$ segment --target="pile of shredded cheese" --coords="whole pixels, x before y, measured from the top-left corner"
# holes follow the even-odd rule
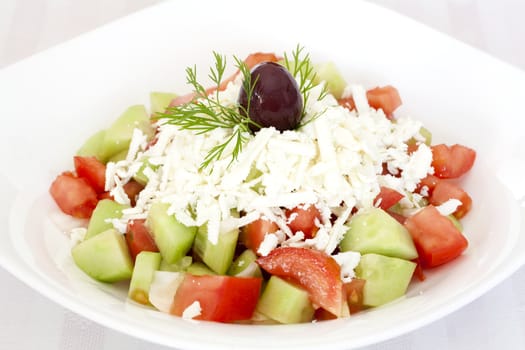
[[[190,130],[182,130],[161,120],[157,123],[158,132],[156,142],[150,147],[145,136],[139,129],[135,130],[127,158],[107,165],[106,188],[119,203],[130,204],[123,187],[144,165],[148,165],[143,172],[149,180],[137,199],[136,206],[123,211],[122,218],[112,220],[115,228],[124,233],[129,220],[145,218],[152,203],[159,201],[170,204],[168,214],[174,214],[178,221],[188,226],[208,225],[209,242],[216,243],[221,233],[240,227],[262,217],[276,222],[281,230],[267,235],[259,250],[259,254],[266,255],[277,246],[311,247],[332,255],[347,229],[346,223],[354,207],[360,209],[379,205],[373,202],[383,185],[406,195],[400,204],[408,210],[417,209],[421,196],[413,193],[420,180],[433,171],[431,166],[432,154],[420,133],[421,123],[405,117],[390,121],[381,110],[375,110],[368,105],[365,89],[360,86],[347,86],[345,96],[352,96],[357,108],[353,111],[341,107],[331,94],[318,101],[321,85],[312,90],[307,106],[305,120],[317,113],[323,113],[298,130],[280,132],[272,127],[262,129],[249,138],[237,160],[231,163],[232,149],[226,150],[221,158],[202,171],[198,169],[211,148],[222,143],[232,130],[218,129],[199,135]],[[322,214],[322,220],[316,223],[319,229],[314,238],[305,240],[301,231],[293,235],[287,225],[284,209],[300,205],[315,205]],[[352,279],[354,266],[359,262],[359,253],[346,252],[334,256],[342,267],[344,280]],[[242,82],[238,78],[219,94],[220,104],[235,105]],[[421,143],[418,149],[409,156],[406,141],[413,139]],[[384,163],[397,176],[382,175]],[[333,223],[330,219],[334,213],[337,218]],[[245,213],[240,218],[233,213]]]

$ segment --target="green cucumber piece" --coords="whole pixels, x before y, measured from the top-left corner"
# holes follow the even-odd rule
[[[260,298],[256,307],[256,311],[274,320],[284,324],[290,324],[308,322],[312,320],[314,314],[314,310],[307,292],[301,288],[290,283],[276,276],[271,276]]]
[[[148,228],[150,228],[156,244],[163,258],[167,264],[175,264],[186,255],[191,248],[197,231],[197,227],[188,227],[179,222],[174,215],[169,215],[167,212],[169,204],[157,202],[152,205],[148,214],[147,221]]]
[[[342,75],[336,66],[333,62],[327,62],[315,66],[315,73],[314,84],[319,84],[324,81],[326,84],[328,90],[334,97],[338,99],[342,97],[343,92],[347,84]]]
[[[158,113],[164,113],[166,109],[169,105],[170,103],[177,95],[173,93],[163,92],[151,92],[150,95],[150,104],[151,112],[153,116]]]
[[[449,218],[457,229],[461,232],[463,232],[463,226],[460,220],[456,218],[453,214],[451,214],[446,217]]]
[[[239,234],[239,230],[235,229],[231,231],[219,234],[218,241],[215,245],[208,240],[208,229],[207,224],[199,226],[193,247],[193,252],[202,259],[203,262],[212,270],[218,274],[223,275],[227,272],[233,260]]]
[[[154,165],[150,163],[148,159],[144,159],[142,165],[133,177],[134,180],[143,185],[146,185],[148,181],[148,177],[144,174],[145,169],[147,168],[151,168],[151,170],[156,171],[159,167],[158,165]]]
[[[140,128],[146,135],[153,135],[153,130],[146,110],[143,105],[137,105],[129,107],[106,131],[104,139],[100,148],[101,161],[106,161],[115,155],[129,148],[130,142],[135,128]]]
[[[416,263],[402,259],[384,256],[377,254],[366,254],[361,257],[360,262],[355,270],[357,277],[366,280],[363,291],[363,301],[364,305],[374,307],[382,305],[401,297],[405,294],[416,266]]]
[[[154,272],[158,270],[161,262],[161,255],[157,252],[141,251],[136,257],[135,263],[128,293],[129,298],[137,302],[145,305],[149,305],[149,290],[154,276]]]
[[[160,271],[181,272],[186,271],[187,268],[192,264],[192,260],[193,260],[191,256],[185,256],[177,262],[172,264],[168,264],[165,260],[161,260],[160,266],[159,269]]]
[[[126,149],[122,151],[115,154],[108,159],[108,162],[113,162],[115,163],[126,159],[129,150],[127,147]]]
[[[356,251],[362,254],[373,253],[410,260],[417,258],[418,254],[412,239],[405,227],[383,210],[379,208],[370,208],[354,215],[350,220],[348,224],[349,228],[345,234],[339,246],[342,251]]]
[[[106,219],[121,218],[122,214],[122,210],[128,207],[128,206],[120,204],[112,200],[108,199],[103,199],[98,202],[92,215],[86,232],[85,239],[88,239],[113,227],[112,222],[106,222]]]
[[[198,276],[205,275],[217,275],[217,273],[213,271],[205,264],[201,262],[193,262],[186,270],[186,272],[190,274]]]
[[[73,247],[71,252],[73,259],[78,267],[88,275],[97,280],[103,282],[114,282],[131,279],[133,268],[133,264],[124,236],[114,229],[110,229],[84,241]]]
[[[240,277],[262,277],[262,273],[260,267],[256,262],[257,256],[251,249],[247,249],[239,255],[231,265],[228,271],[228,275]]]
[[[101,155],[100,148],[105,136],[106,130],[100,130],[87,139],[85,142],[77,152],[76,156],[89,157],[93,156],[100,160],[101,160]]]

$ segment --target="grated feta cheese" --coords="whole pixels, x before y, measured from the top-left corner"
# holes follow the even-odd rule
[[[333,257],[336,261],[341,267],[341,278],[344,283],[349,282],[356,276],[354,270],[360,262],[361,254],[357,252],[348,251],[346,252],[341,252],[337,254],[333,255]]]
[[[221,234],[243,226],[261,217],[276,222],[280,231],[267,235],[259,249],[259,254],[266,255],[278,245],[307,247],[333,253],[347,229],[345,225],[352,211],[373,206],[381,186],[387,186],[405,195],[401,203],[404,211],[418,210],[420,196],[411,193],[423,177],[434,172],[431,166],[432,156],[430,148],[422,143],[412,155],[407,154],[407,140],[414,139],[421,143],[421,123],[406,117],[399,118],[394,122],[385,117],[384,112],[370,107],[366,98],[366,91],[363,86],[353,85],[345,88],[345,96],[352,95],[357,110],[351,111],[339,105],[331,94],[318,101],[322,86],[314,86],[305,108],[307,120],[322,112],[322,117],[314,118],[298,130],[280,132],[273,128],[264,128],[254,134],[246,134],[247,141],[235,162],[231,163],[232,147],[227,147],[220,158],[209,169],[201,170],[200,166],[209,151],[231,135],[232,130],[219,129],[199,134],[191,130],[183,130],[160,119],[155,126],[158,130],[156,143],[146,148],[145,135],[141,132],[134,132],[129,152],[125,160],[108,164],[106,171],[106,188],[118,203],[130,204],[123,187],[143,165],[146,159],[151,166],[142,171],[149,181],[136,199],[136,207],[123,210],[122,218],[112,220],[113,226],[122,232],[129,220],[145,218],[152,203],[159,201],[169,204],[168,213],[187,226],[207,225],[209,242],[216,245]],[[283,208],[292,208],[300,205],[316,205],[323,217],[317,224],[319,230],[314,238],[304,239],[303,232],[291,233]],[[236,79],[218,94],[222,103],[235,104],[242,83],[241,79]],[[384,163],[396,176],[382,175]],[[338,219],[332,223],[331,216],[336,215]]]
[[[453,214],[462,203],[460,200],[456,199],[452,198],[454,199],[450,199],[435,208],[439,211],[441,215],[446,216]]]
[[[182,318],[185,319],[192,319],[200,315],[201,315],[201,307],[199,301],[195,301],[185,309],[182,314]]]

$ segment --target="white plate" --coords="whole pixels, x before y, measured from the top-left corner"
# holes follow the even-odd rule
[[[185,349],[277,348],[298,349],[348,349],[373,343],[402,334],[433,321],[470,302],[507,277],[524,263],[525,237],[522,202],[525,186],[518,175],[525,172],[525,143],[520,132],[525,96],[525,74],[480,52],[387,10],[362,2],[323,1],[323,6],[310,6],[305,3],[267,1],[252,7],[243,2],[209,1],[168,2],[133,15],[0,71],[0,94],[2,101],[3,134],[0,139],[2,198],[0,206],[0,264],[29,285],[58,303],[101,324],[153,342]],[[67,240],[55,223],[57,210],[47,192],[50,183],[59,172],[72,167],[72,155],[87,136],[106,126],[129,105],[147,102],[149,91],[156,90],[185,92],[184,67],[196,63],[204,75],[212,59],[211,50],[242,56],[254,51],[290,51],[298,43],[304,45],[316,61],[333,60],[348,79],[368,86],[390,84],[397,86],[404,100],[403,111],[421,119],[433,133],[436,142],[461,143],[477,149],[478,157],[474,169],[462,182],[474,199],[474,208],[464,223],[470,245],[466,253],[454,262],[431,272],[425,282],[414,284],[404,299],[348,319],[320,323],[285,326],[246,326],[184,321],[126,302],[124,289],[95,283],[79,272],[69,258]]]

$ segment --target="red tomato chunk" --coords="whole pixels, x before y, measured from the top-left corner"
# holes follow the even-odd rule
[[[126,235],[125,235],[128,248],[134,261],[138,254],[142,251],[159,252],[158,248],[154,240],[145,224],[145,219],[138,219],[130,221],[128,224]]]
[[[375,199],[374,202],[379,204],[378,207],[386,211],[396,204],[404,197],[402,194],[395,190],[387,187],[381,186],[380,192]]]
[[[211,275],[195,276],[190,274],[186,274],[183,281],[177,290],[171,309],[170,313],[182,317],[184,310],[196,301],[200,303],[201,314],[193,319],[221,322],[230,322],[242,320],[247,320],[251,318],[255,309],[259,296],[262,282],[262,278],[248,278],[227,276]]]
[[[79,218],[87,218],[91,217],[92,213],[98,202],[97,193],[84,178],[80,178],[69,172],[65,172],[57,177],[51,185],[49,192],[61,210],[66,214]]]
[[[278,225],[274,222],[264,219],[260,218],[243,227],[240,237],[241,242],[245,245],[245,247],[250,249],[254,252],[257,253],[260,246],[266,235],[266,234],[275,232],[279,229]]]
[[[429,200],[431,204],[437,206],[442,204],[450,199],[455,199],[460,200],[462,204],[458,207],[454,213],[454,216],[459,219],[463,217],[470,211],[472,204],[472,200],[468,193],[456,185],[445,180],[441,180],[435,187]]]
[[[473,166],[476,156],[476,152],[470,148],[457,144],[450,146],[440,144],[431,147],[433,156],[432,165],[435,171],[434,175],[440,178],[457,178],[468,172]]]
[[[74,161],[75,169],[78,176],[87,180],[87,181],[93,188],[98,194],[104,192],[105,184],[105,176],[106,168],[105,164],[104,164],[94,157],[85,157],[75,156]]]
[[[405,220],[405,226],[411,235],[413,239],[419,255],[419,259],[422,267],[435,267],[448,262],[458,257],[468,247],[468,242],[461,232],[456,228],[450,219],[440,214],[434,206],[430,205]]]
[[[342,282],[340,276],[340,267],[334,259],[326,253],[319,251],[305,248],[285,247],[280,247],[271,251],[269,255],[257,259],[257,263],[270,274],[287,279],[303,287],[309,294],[311,300],[314,304],[323,308],[338,317],[341,315],[342,305]]]
[[[319,229],[319,228],[316,224],[316,220],[319,221],[321,220],[321,215],[318,209],[313,205],[301,205],[286,211],[286,215],[288,226],[293,233],[296,233],[300,231],[303,232],[306,239],[313,238]]]

